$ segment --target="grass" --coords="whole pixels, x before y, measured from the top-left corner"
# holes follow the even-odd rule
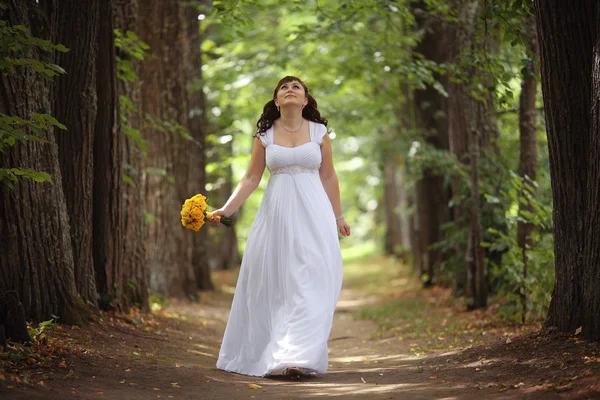
[[[391,258],[377,254],[374,246],[366,244],[362,247],[345,254],[344,277],[344,287],[361,296],[375,296],[379,298],[376,303],[363,307],[355,314],[355,318],[371,320],[378,326],[373,337],[383,339],[396,338],[401,341],[406,340],[416,355],[421,355],[432,351],[462,349],[488,341],[492,338],[511,336],[523,330],[538,329],[536,324],[521,325],[502,320],[497,304],[491,306],[486,310],[466,311],[464,300],[455,298],[450,289],[437,287],[422,289],[419,279],[413,272],[411,268]]]

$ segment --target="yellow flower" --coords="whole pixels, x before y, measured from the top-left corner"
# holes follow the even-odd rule
[[[197,231],[204,225],[205,221],[205,211],[207,207],[206,201],[206,197],[200,194],[198,194],[189,199],[185,200],[184,204],[180,213],[181,217],[181,221],[184,226],[195,231]]]
[[[192,230],[197,231],[203,226],[208,215],[208,219],[212,214],[206,212],[207,206],[206,197],[200,194],[198,194],[188,199],[186,199],[180,212],[182,225]],[[216,216],[221,220],[222,224],[229,228],[233,225],[235,219],[229,217]]]

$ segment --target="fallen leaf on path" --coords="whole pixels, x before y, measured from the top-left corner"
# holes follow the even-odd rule
[[[181,368],[181,364],[177,363],[175,363],[175,367],[177,368]]]
[[[176,383],[171,383],[171,386],[174,388],[180,388],[180,385],[179,387],[178,382],[174,382]]]
[[[257,384],[248,384],[248,387],[251,389],[260,389],[263,387]]]
[[[153,390],[158,391],[160,391],[160,388],[153,388]]]
[[[512,342],[513,341],[509,338],[507,338],[506,343],[507,344],[511,344]]]
[[[580,326],[580,327],[576,329],[575,334],[575,335],[579,335],[582,331],[582,326]]]
[[[587,369],[582,371],[582,375],[585,377],[589,377],[595,375],[595,372],[592,370]],[[1,377],[0,379],[1,381]]]
[[[559,393],[562,392],[564,392],[572,390],[574,387],[572,383],[570,383],[570,384],[558,387],[555,388],[555,391]]]
[[[360,378],[363,383],[366,384],[367,383],[363,377]]]
[[[76,375],[75,375],[73,370],[71,369],[67,375],[66,374],[65,379],[72,378],[77,378]]]
[[[95,392],[99,395],[103,395],[105,393],[101,391],[99,391]]]
[[[122,384],[125,383],[125,379],[123,379],[123,380],[118,383]]]

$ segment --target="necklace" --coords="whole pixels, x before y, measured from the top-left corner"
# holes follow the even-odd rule
[[[288,128],[280,121],[281,126],[287,131],[293,133],[298,132],[301,128],[303,124],[304,119],[302,119],[300,124],[296,130],[292,130]]]

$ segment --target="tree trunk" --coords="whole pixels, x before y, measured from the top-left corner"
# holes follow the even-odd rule
[[[442,225],[448,221],[447,206],[449,200],[444,185],[443,177],[430,168],[423,170],[423,177],[416,185],[416,200],[417,209],[416,216],[419,221],[419,226],[421,258],[421,277],[425,286],[431,286],[435,281],[435,276],[442,261],[442,253],[431,246],[442,239]],[[430,85],[423,89],[414,90],[413,96],[416,118],[416,126],[427,143],[437,149],[447,150],[449,146],[448,140],[448,124],[445,97]],[[413,11],[419,30],[424,33],[416,48],[414,58],[423,58],[439,63],[444,63],[448,61],[450,56],[446,39],[448,30],[443,24],[428,15],[424,1],[413,5]],[[445,81],[442,77],[437,77],[444,85]]]
[[[449,151],[454,154],[461,165],[468,169],[470,162],[468,142],[471,116],[471,104],[470,89],[466,84],[450,81],[448,85],[448,113]],[[456,6],[459,11],[458,20],[459,27],[455,27],[451,34],[453,41],[451,46],[452,56],[455,63],[459,61],[460,54],[462,49],[471,47],[474,35],[475,19],[477,12],[477,0],[456,0]],[[470,195],[460,177],[454,177],[452,184],[452,190],[454,199],[453,214],[453,219],[456,225],[456,231],[461,236],[465,230],[470,233],[469,212],[464,202]],[[457,265],[454,274],[454,291],[456,295],[464,294],[468,297],[472,297],[472,286],[468,284],[472,268],[472,258],[469,254],[469,249],[473,248],[466,241],[457,243],[456,250],[457,254],[466,256],[464,269]],[[472,235],[468,234],[469,241]]]
[[[573,333],[581,326],[581,335],[587,339],[600,340],[600,245],[600,198],[600,160],[600,103],[598,99],[600,92],[600,36],[598,20],[599,7],[596,1],[590,0],[571,3],[552,3],[536,0],[535,5],[541,65],[542,89],[544,99],[553,197],[553,223],[555,250],[555,286],[545,327]]]
[[[119,103],[118,99],[113,21],[112,1],[103,0],[100,5],[100,18],[102,22],[99,27],[97,46],[98,46],[97,67],[97,91],[98,109],[96,121],[93,152],[94,164],[93,217],[93,251],[97,290],[101,296],[107,294],[114,299],[112,306],[122,308],[121,301],[124,284],[121,268],[122,262],[121,258],[123,239],[123,208],[121,195],[122,179],[122,156],[121,133],[119,129]]]
[[[520,156],[519,173],[527,187],[523,188],[520,197],[535,196],[535,188],[532,183],[536,180],[537,150],[536,96],[537,92],[537,83],[536,76],[538,72],[534,62],[529,69],[527,67],[522,77],[519,112]],[[517,221],[517,241],[521,250],[523,266],[523,276],[525,281],[528,274],[528,260],[527,251],[532,245],[531,235],[534,229],[534,224]],[[534,17],[530,16],[526,18],[523,26],[527,49],[533,55],[537,54],[537,42]],[[523,309],[523,322],[525,321],[527,308],[527,290],[524,283],[520,290],[521,305]],[[532,205],[528,201],[526,205],[519,202],[520,211],[533,212]]]
[[[197,17],[200,12],[209,13],[189,4],[184,11],[184,17],[186,25],[187,61],[186,60],[189,106],[190,110],[188,122],[188,129],[194,141],[190,148],[191,154],[190,159],[190,194],[205,193],[206,179],[206,138],[208,131],[208,124],[205,95],[203,91],[204,83],[202,75],[202,60],[201,47],[203,38],[201,36]],[[214,288],[211,278],[208,256],[208,240],[207,229],[201,229],[200,231],[191,233],[192,237],[192,262],[197,284],[199,290],[213,290]]]
[[[406,249],[403,245],[404,236],[402,231],[403,223],[402,216],[400,212],[406,205],[402,203],[402,183],[399,171],[400,166],[389,160],[385,162],[383,171],[384,177],[384,201],[386,230],[385,239],[385,251],[387,255],[398,257],[402,256]]]
[[[483,240],[483,235],[481,219],[482,209],[480,204],[479,179],[480,139],[479,135],[486,131],[485,127],[487,114],[485,111],[488,110],[489,105],[482,102],[478,102],[474,99],[471,99],[471,106],[476,109],[477,116],[476,120],[477,126],[469,130],[470,167],[471,171],[471,191],[470,238],[472,254],[468,256],[472,259],[471,271],[473,294],[473,308],[483,308],[487,307],[488,288],[487,279],[487,275],[485,269],[485,253],[481,243]]]
[[[22,303],[28,320],[42,321],[51,319],[53,314],[59,316],[61,322],[70,324],[82,322],[82,311],[79,306],[75,281],[73,254],[67,209],[65,203],[56,142],[52,127],[42,137],[48,141],[20,143],[0,154],[0,168],[16,167],[31,168],[49,173],[54,183],[36,183],[21,178],[12,191],[4,186],[0,188],[0,294],[14,289]],[[52,113],[52,104],[50,97],[49,81],[30,69],[20,67],[14,75],[0,75],[0,112],[30,120],[32,113]],[[57,1],[43,1],[39,3],[12,0],[3,2],[8,7],[0,13],[0,17],[11,25],[23,25],[31,29],[32,35],[55,42],[57,25]],[[62,135],[75,135],[70,130]],[[39,57],[35,53],[27,56]]]
[[[93,156],[94,134],[97,108],[96,95],[96,73],[97,35],[99,23],[99,0],[62,0],[58,3],[58,41],[71,50],[59,55],[57,63],[66,70],[66,74],[57,78],[54,96],[55,117],[68,127],[68,132],[58,132],[56,138],[58,145],[63,187],[69,216],[77,290],[86,302],[96,304],[96,296],[92,244],[93,220],[93,189],[94,167]]]
[[[145,197],[142,191],[144,186],[143,177],[143,145],[126,134],[121,135],[123,157],[122,164],[123,174],[128,177],[129,184],[122,184],[123,220],[123,238],[121,264],[123,288],[121,302],[124,312],[128,311],[130,306],[135,305],[145,311],[149,311],[148,294],[148,279],[146,246],[147,226],[144,218],[146,207]],[[143,126],[143,120],[138,109],[141,102],[141,88],[140,79],[130,82],[117,80],[119,95],[127,97],[137,108],[136,110],[121,109],[120,130],[140,134]],[[124,33],[137,30],[138,4],[137,0],[113,0],[115,27]],[[135,73],[139,73],[140,67],[136,60],[130,60]],[[128,59],[128,55],[121,51],[118,56],[124,60]]]
[[[191,143],[182,138],[181,127],[187,127],[187,99],[185,87],[185,42],[182,29],[181,2],[177,0],[168,0],[160,2],[155,2],[140,8],[139,23],[139,36],[150,46],[152,55],[143,64],[140,75],[142,91],[141,110],[147,121],[148,128],[143,132],[150,145],[147,162],[145,191],[150,222],[147,246],[151,289],[168,296],[195,296],[196,283],[191,261],[192,244],[191,235],[196,232],[187,231],[181,226],[179,213],[184,200],[192,195],[189,189],[188,152]]]

